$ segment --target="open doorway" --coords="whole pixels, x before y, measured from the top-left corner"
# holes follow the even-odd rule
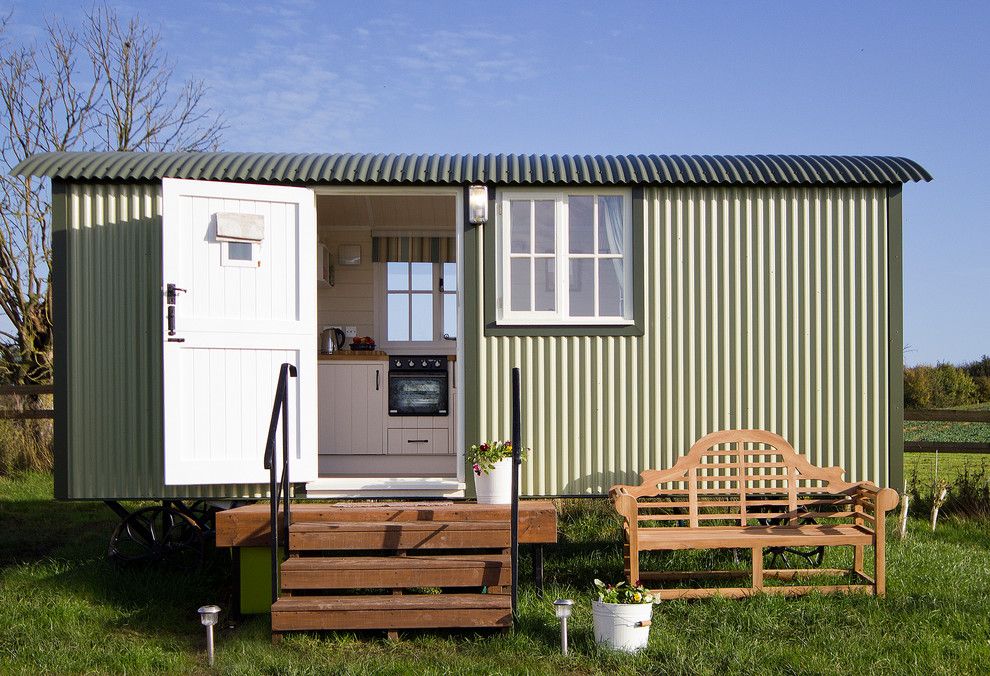
[[[307,486],[307,494],[334,496],[460,496],[464,488],[462,396],[458,384],[463,381],[460,336],[462,332],[462,272],[458,265],[461,246],[461,191],[454,189],[367,189],[333,188],[316,190],[317,234],[321,265],[317,291],[317,323],[320,339],[318,424],[319,480]]]

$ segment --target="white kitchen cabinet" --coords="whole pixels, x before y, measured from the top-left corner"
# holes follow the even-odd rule
[[[326,361],[319,365],[319,454],[383,454],[385,450],[385,424],[387,393],[387,361],[359,361]]]

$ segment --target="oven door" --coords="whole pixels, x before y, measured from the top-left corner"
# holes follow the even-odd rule
[[[395,416],[448,416],[448,373],[415,373],[389,372],[388,415]]]

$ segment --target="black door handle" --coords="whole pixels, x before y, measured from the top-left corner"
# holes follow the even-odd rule
[[[376,369],[376,391],[379,391],[380,387],[380,369]]]
[[[175,323],[176,325],[175,310],[175,305],[168,305],[167,310],[167,327],[169,336],[173,336],[176,334]]]

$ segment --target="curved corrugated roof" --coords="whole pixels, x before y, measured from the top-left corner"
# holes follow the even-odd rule
[[[127,152],[87,153],[65,152],[37,154],[19,163],[11,173],[74,180],[116,180],[137,181],[156,180],[164,177],[245,182],[357,185],[462,185],[474,183],[528,185],[580,184],[589,185],[638,184],[730,184],[753,185],[788,184],[889,184],[933,180],[928,171],[908,158],[879,156],[741,155],[437,155],[258,153],[228,152]]]

